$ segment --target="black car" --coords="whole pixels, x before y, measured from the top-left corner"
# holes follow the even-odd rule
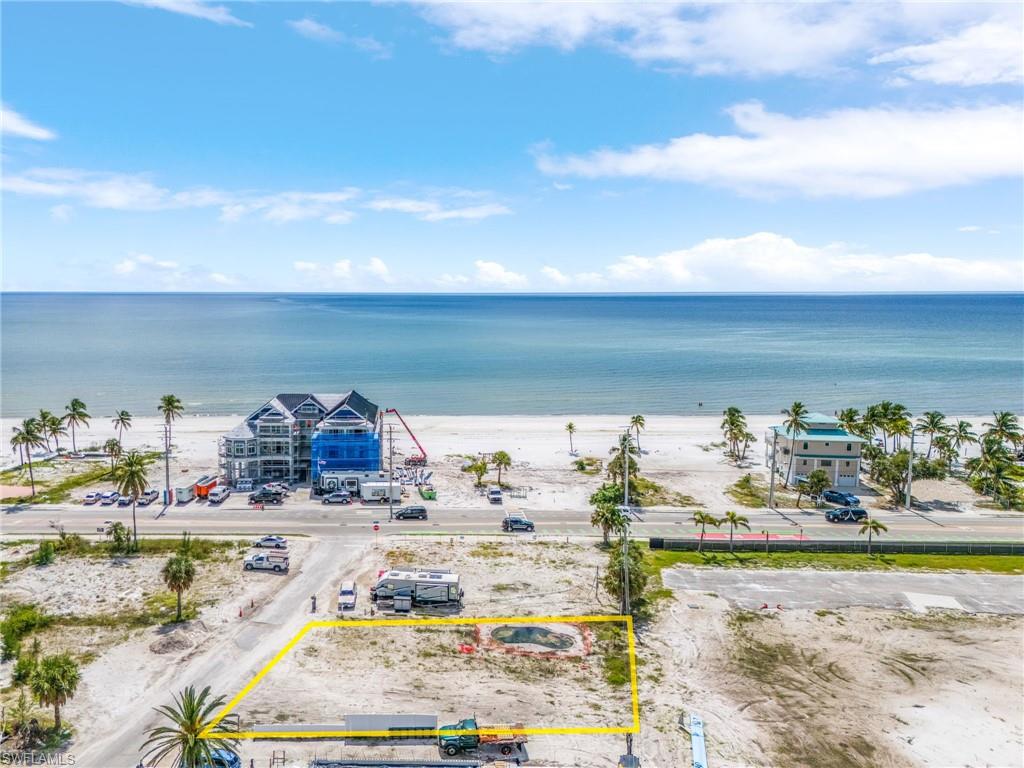
[[[533,522],[523,517],[513,516],[509,516],[502,520],[502,530],[507,532],[519,530],[524,530],[530,532],[534,532],[535,526]]]
[[[263,488],[249,495],[248,500],[248,504],[257,504],[257,503],[278,505],[283,503],[283,494],[282,494]]]
[[[827,510],[825,517],[828,522],[860,522],[868,517],[868,513],[863,508],[845,507]]]
[[[424,520],[428,519],[427,511],[425,507],[421,506],[408,506],[395,511],[393,516],[395,520],[414,519],[420,519]]]
[[[827,490],[821,495],[825,501],[847,507],[853,507],[860,503],[860,498],[850,493],[834,490]]]
[[[322,504],[350,504],[352,500],[350,492],[342,490],[344,491],[335,491],[323,497]]]

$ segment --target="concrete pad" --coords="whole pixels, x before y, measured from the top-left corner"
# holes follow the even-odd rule
[[[953,597],[949,595],[942,595],[908,592],[904,592],[905,596],[909,602],[912,609],[916,612],[923,613],[927,613],[929,609],[934,608],[949,610],[965,610],[963,606]]]

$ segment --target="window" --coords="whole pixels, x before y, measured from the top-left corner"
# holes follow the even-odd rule
[[[819,464],[820,467],[831,467],[832,465],[832,460],[821,460]]]
[[[830,442],[826,442],[823,444],[827,447],[830,446]]]
[[[806,450],[808,449],[808,442],[803,442],[803,449]]]
[[[852,450],[852,443],[848,443],[846,446],[846,449],[848,452]]]

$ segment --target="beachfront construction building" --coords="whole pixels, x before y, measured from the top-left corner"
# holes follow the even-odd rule
[[[790,485],[800,481],[816,469],[823,469],[829,476],[834,487],[855,487],[859,485],[861,450],[865,440],[842,429],[837,419],[820,413],[811,413],[803,418],[808,428],[793,435],[785,426],[772,426],[765,435],[766,457],[766,467],[771,468],[773,446],[775,453],[775,469],[778,476]]]
[[[378,472],[381,467],[381,410],[355,390],[344,394],[279,394],[254,411],[237,427],[222,436],[219,443],[220,470],[225,481],[235,487],[242,481],[261,483],[275,480],[293,483],[315,483],[322,471]]]

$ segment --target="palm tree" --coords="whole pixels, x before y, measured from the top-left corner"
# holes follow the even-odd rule
[[[39,425],[39,433],[44,441],[47,452],[50,452],[50,437],[48,429],[50,419],[53,418],[53,414],[46,410],[41,409],[36,419]]]
[[[30,681],[30,687],[41,706],[52,706],[54,710],[55,732],[59,734],[61,730],[60,709],[69,699],[73,698],[80,680],[79,667],[69,654],[63,653],[57,655],[44,657],[39,661]]]
[[[132,451],[119,459],[114,472],[114,478],[117,484],[117,490],[122,495],[132,496],[133,539],[136,549],[138,545],[136,515],[136,503],[148,486],[147,477],[147,472],[149,461],[145,456],[137,451]]]
[[[104,442],[103,448],[110,458],[111,466],[111,471],[113,474],[116,459],[121,456],[122,450],[120,442],[115,438],[111,438]]]
[[[951,443],[955,450],[959,453],[960,449],[969,444],[978,442],[977,434],[971,431],[972,423],[958,419],[949,434]]]
[[[12,448],[16,446],[27,460],[30,477],[32,496],[35,496],[34,474],[32,466],[31,453],[32,449],[42,447],[44,443],[37,419],[33,418],[24,419],[20,427],[14,427],[14,434],[10,442]]]
[[[610,533],[620,533],[627,523],[625,515],[616,504],[604,503],[597,505],[591,517],[591,524],[596,527],[601,527],[603,540],[605,546],[610,545]]]
[[[132,415],[126,410],[119,410],[112,420],[112,424],[118,432],[118,441],[121,442],[123,437],[123,431],[131,428],[132,422]]]
[[[47,416],[46,421],[41,423],[47,436],[54,438],[54,449],[60,451],[59,438],[68,436],[68,432],[64,425],[64,420],[50,412]]]
[[[902,449],[900,437],[909,437],[911,433],[911,421],[912,415],[906,407],[898,403],[890,403],[887,412],[888,432],[895,437],[894,444],[894,450]]]
[[[169,479],[169,466],[171,439],[171,428],[172,422],[180,417],[184,410],[183,404],[179,398],[172,394],[168,394],[161,397],[158,407],[159,412],[164,416],[165,424],[165,487],[168,492],[170,488]]]
[[[866,438],[874,440],[877,431],[881,431],[883,436],[882,443],[882,447],[883,453],[887,452],[886,431],[885,433],[886,421],[886,416],[884,411],[885,403],[867,406],[861,423],[868,434]]]
[[[468,469],[476,478],[476,486],[480,486],[484,477],[488,471],[488,463],[482,458],[481,458],[469,466]]]
[[[783,425],[791,442],[790,451],[790,459],[786,482],[787,488],[791,479],[796,452],[796,444],[797,438],[801,432],[805,432],[809,428],[805,418],[809,412],[801,401],[795,401],[789,409],[785,409],[781,412],[786,416]]]
[[[858,409],[854,408],[848,408],[840,410],[838,416],[839,427],[847,432],[851,434],[858,434],[858,431],[862,426]]]
[[[946,431],[947,427],[944,414],[937,411],[927,411],[917,420],[916,427],[916,431],[929,436],[929,444],[925,459],[930,459],[931,454],[936,435],[941,435]]]
[[[575,454],[573,443],[573,436],[576,431],[576,427],[574,423],[570,421],[566,424],[565,429],[569,435],[570,445],[570,454],[573,455]]]
[[[819,500],[815,503],[820,506],[820,496],[831,484],[831,478],[826,470],[819,468],[814,470],[809,474],[804,482],[798,483],[798,496],[796,505],[799,509],[801,497],[805,492]]]
[[[143,757],[157,764],[170,755],[172,764],[181,768],[197,768],[214,764],[214,751],[220,749],[235,749],[239,741],[229,736],[201,737],[210,726],[210,722],[215,712],[225,705],[225,696],[210,698],[210,687],[205,687],[198,695],[194,687],[190,686],[174,699],[174,705],[164,705],[154,709],[170,721],[171,725],[159,726],[149,730],[147,739],[139,749],[150,748]]]
[[[176,621],[180,622],[182,618],[182,593],[192,586],[196,573],[194,561],[187,555],[179,553],[172,556],[165,564],[161,572],[165,585],[177,594],[177,610]]]
[[[627,432],[620,436],[618,445],[609,450],[609,454],[615,456],[608,464],[607,471],[613,482],[624,481],[624,473],[628,471],[630,477],[636,476],[638,472],[637,462],[631,457],[638,454],[638,449],[634,443],[631,435]]]
[[[701,528],[698,548],[698,552],[702,552],[703,541],[705,536],[706,527],[710,525],[717,528],[721,525],[722,521],[708,513],[701,511],[695,511],[692,516],[692,520],[696,526],[700,524]]]
[[[645,419],[643,415],[638,414],[633,416],[630,421],[630,427],[636,432],[636,445],[638,450],[640,450],[639,433],[641,430],[645,428]]]
[[[986,422],[981,426],[988,427],[984,437],[993,437],[1004,443],[1009,442],[1015,446],[1024,440],[1017,416],[1007,410],[1000,412],[993,412],[993,422]]]
[[[510,469],[512,462],[510,455],[501,449],[493,454],[492,461],[498,472],[498,485],[501,486],[502,469]]]
[[[739,515],[733,511],[728,511],[722,519],[721,523],[728,523],[730,527],[730,536],[729,540],[731,553],[733,550],[733,536],[735,528],[742,527],[750,531],[749,520],[746,516]]]
[[[877,536],[884,532],[888,531],[888,527],[875,518],[867,518],[862,524],[858,534],[863,535],[866,531],[868,534],[868,547],[867,554],[871,555],[872,535]]]
[[[748,433],[746,419],[738,407],[730,406],[723,413],[723,419],[720,426],[723,436],[729,445],[729,451],[735,459],[740,459],[739,443],[744,440]]]
[[[77,451],[75,436],[75,427],[81,425],[88,426],[90,417],[86,410],[86,404],[78,398],[73,398],[66,407],[65,421],[71,428],[71,434],[73,447],[73,451]]]

